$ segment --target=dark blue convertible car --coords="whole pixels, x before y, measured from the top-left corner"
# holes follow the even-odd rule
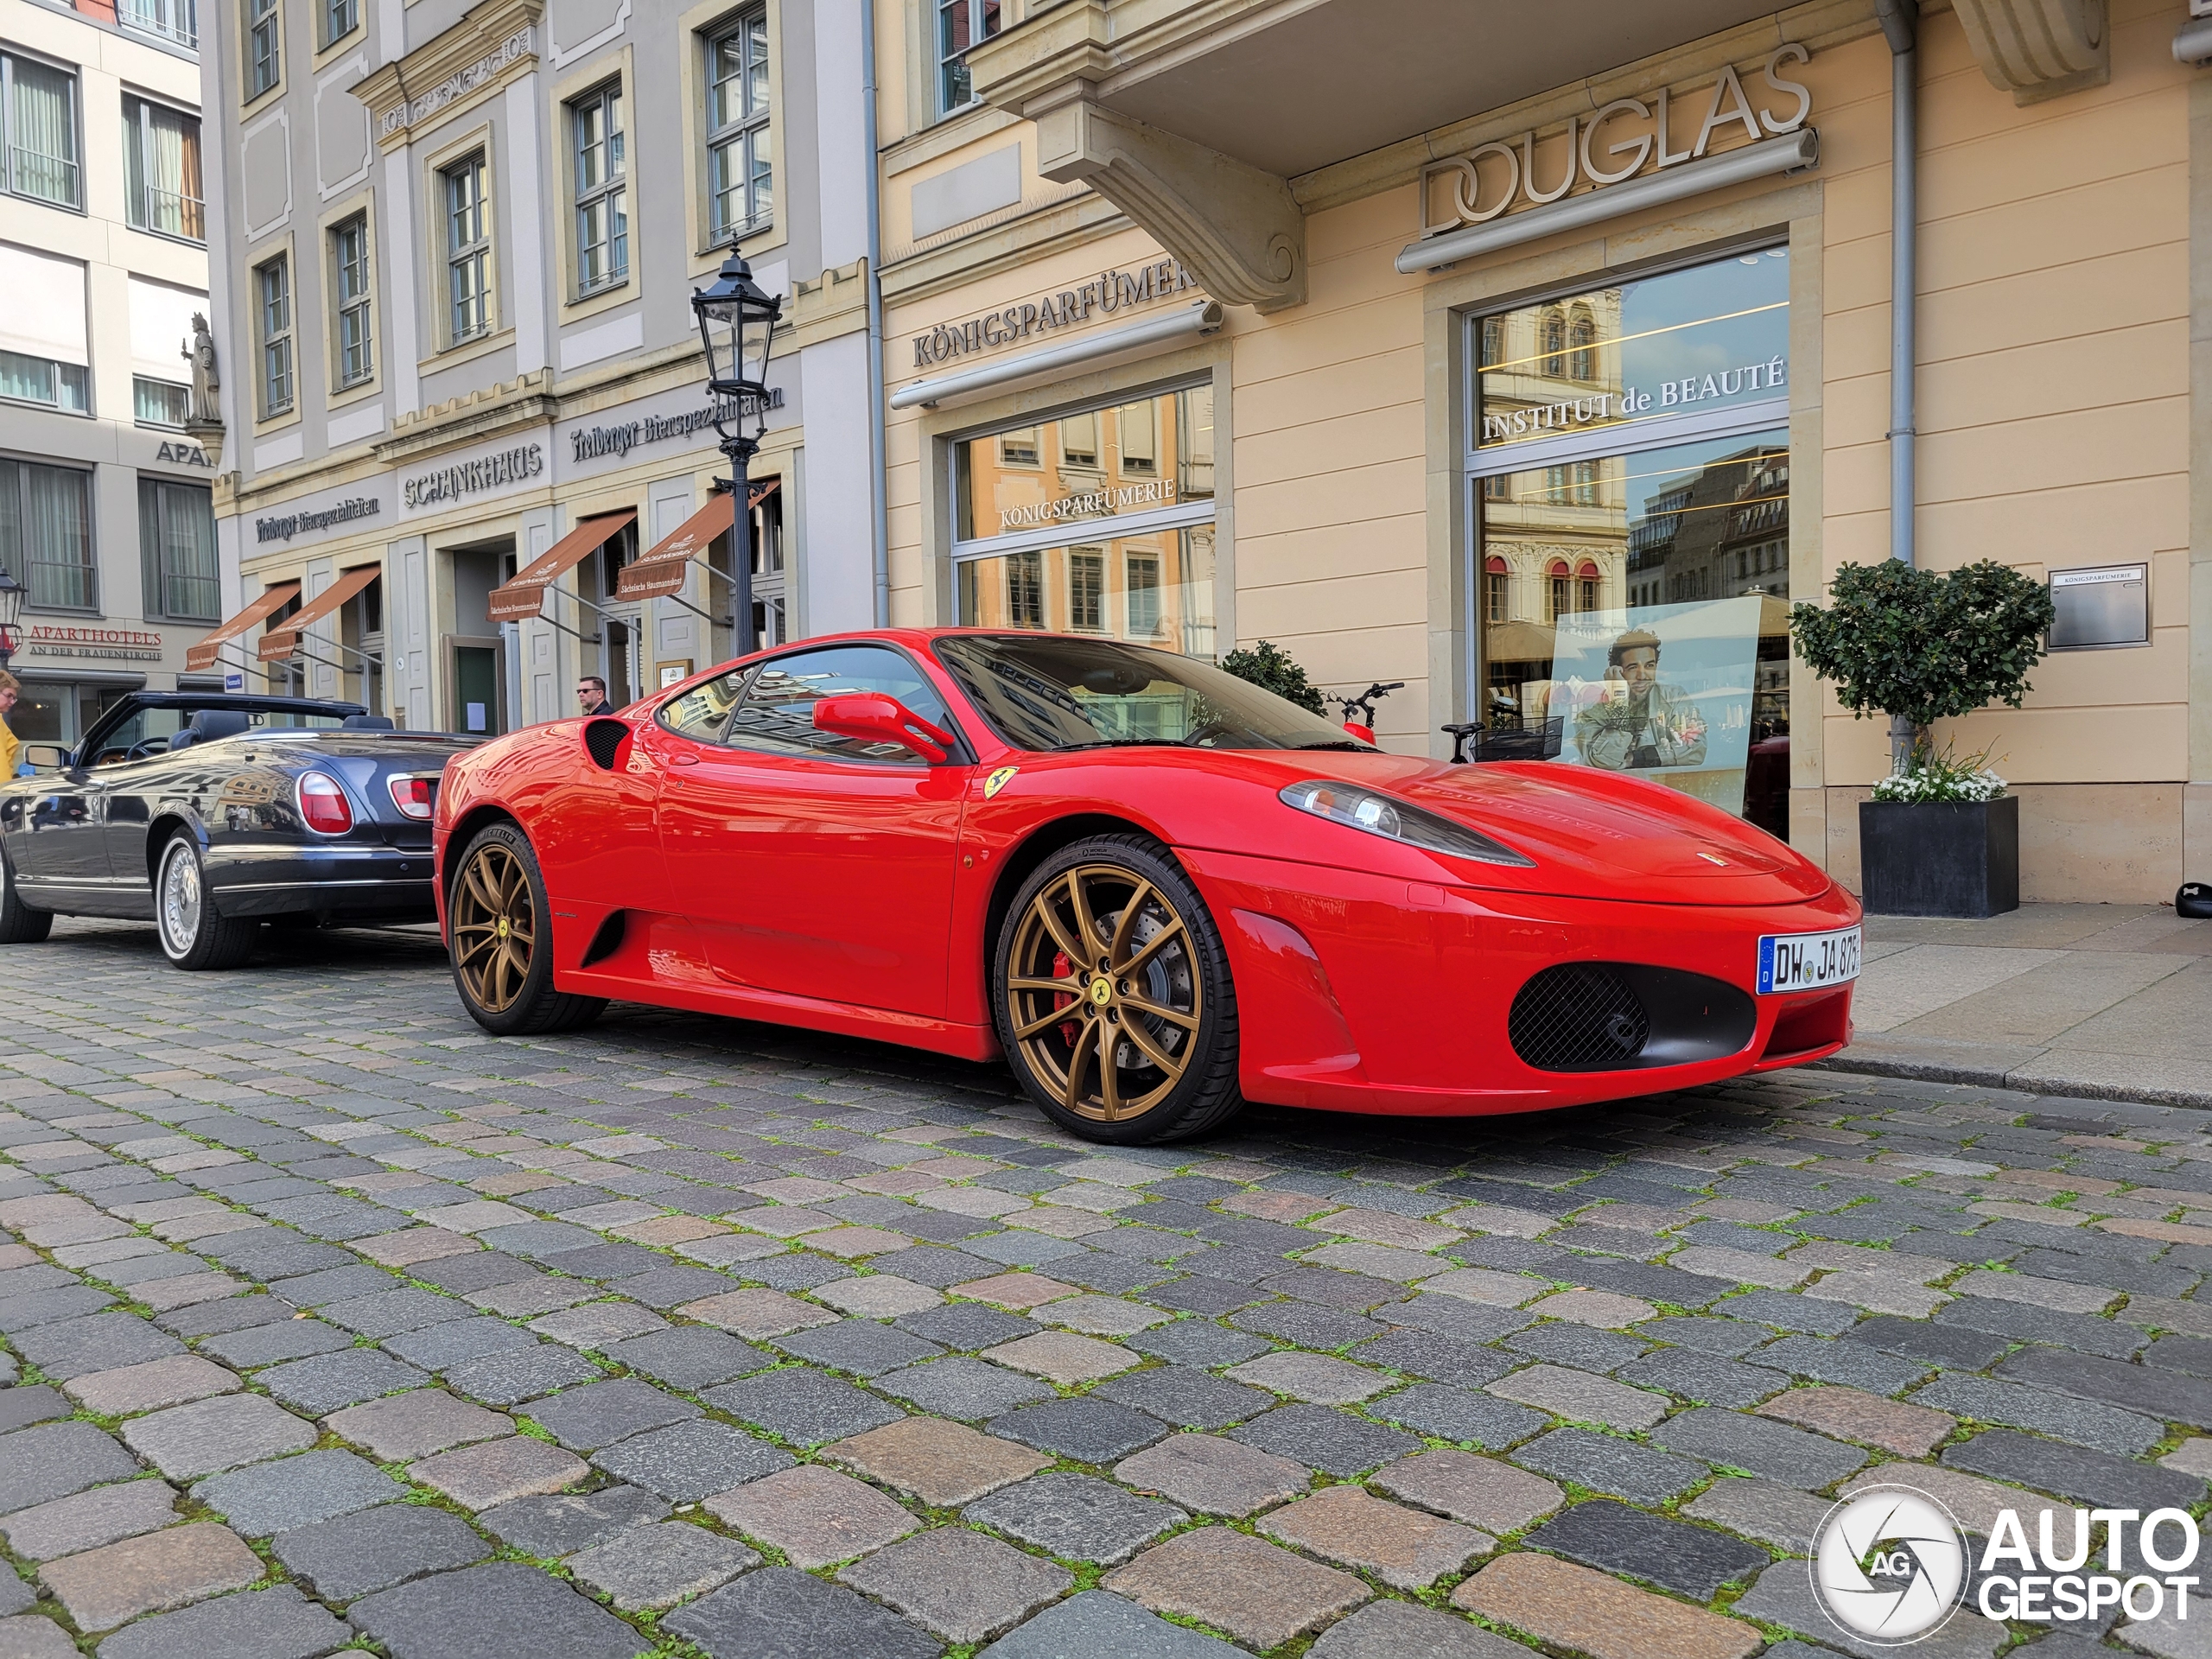
[[[74,749],[26,743],[22,753],[39,774],[0,782],[0,944],[35,943],[48,937],[55,913],[153,920],[168,960],[188,970],[232,966],[245,959],[264,923],[391,923],[435,920],[429,826],[438,780],[448,758],[479,741],[447,734],[403,732],[353,703],[314,699],[194,693],[133,692],[102,715]]]

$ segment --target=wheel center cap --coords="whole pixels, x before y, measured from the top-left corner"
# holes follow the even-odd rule
[[[1113,995],[1113,988],[1110,981],[1103,976],[1093,981],[1090,991],[1090,997],[1095,1005],[1103,1008],[1111,1001]]]
[[[497,920],[496,930],[498,937],[503,940],[510,936],[511,925],[508,918],[501,917]]]

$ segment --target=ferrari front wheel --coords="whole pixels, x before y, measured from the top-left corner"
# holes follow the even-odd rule
[[[595,1019],[606,1005],[605,1000],[560,992],[554,987],[550,912],[543,880],[527,837],[512,823],[493,823],[470,840],[460,858],[448,897],[449,949],[455,986],[468,1014],[485,1030],[499,1035],[537,1034],[580,1027]]]
[[[1237,1014],[1227,958],[1218,931],[1198,893],[1163,847],[1138,835],[1086,838],[1052,855],[1020,886],[1001,927],[995,958],[994,1007],[1001,1046],[1026,1090],[1056,1123],[1089,1140],[1112,1144],[1151,1144],[1191,1138],[1224,1122],[1243,1103],[1237,1088]]]

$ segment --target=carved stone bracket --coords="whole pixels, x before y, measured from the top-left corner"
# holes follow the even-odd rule
[[[2107,82],[2110,78],[2110,41],[2105,0],[1955,0],[1955,10],[1982,72],[1993,86],[2013,93],[2017,104],[2030,104]]]
[[[1190,140],[1147,125],[1078,97],[1049,109],[1028,109],[1038,131],[1039,174],[1057,182],[1084,181],[1144,229],[1198,277],[1206,292],[1226,303],[1250,305],[1264,314],[1303,303],[1306,293],[1305,219],[1284,180]]]

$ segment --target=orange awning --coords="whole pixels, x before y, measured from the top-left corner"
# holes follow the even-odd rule
[[[635,600],[674,595],[683,589],[689,562],[709,548],[715,539],[731,529],[735,517],[734,492],[719,492],[711,496],[707,505],[685,521],[677,531],[620,570],[617,597]],[[756,507],[777,487],[779,480],[771,480],[749,493],[750,505]]]
[[[200,671],[213,665],[218,660],[220,649],[270,616],[300,593],[301,584],[297,580],[272,584],[251,604],[188,648],[185,663],[188,671]]]
[[[300,610],[283,619],[282,624],[265,632],[257,652],[260,661],[279,661],[290,659],[300,643],[300,634],[308,627],[335,612],[381,575],[381,563],[346,569],[333,585],[303,605]]]
[[[637,518],[635,510],[625,509],[583,519],[553,547],[491,594],[486,611],[490,620],[499,621],[534,619],[542,613],[544,591],[563,575]]]

